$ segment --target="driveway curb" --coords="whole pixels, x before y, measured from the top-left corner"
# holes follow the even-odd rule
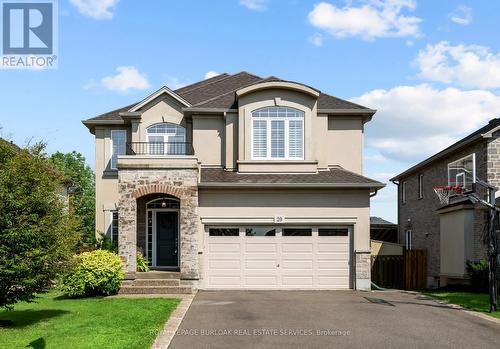
[[[166,349],[169,347],[170,343],[183,319],[193,300],[196,294],[178,294],[172,295],[168,298],[174,298],[181,299],[180,303],[171,315],[167,322],[165,324],[162,330],[160,330],[151,348],[154,349]]]
[[[498,319],[492,316],[479,312],[470,310],[459,305],[440,300],[428,295],[417,292],[413,293],[427,298],[441,305],[445,305],[453,309],[461,310],[462,311],[473,316],[481,318],[497,324],[500,325],[500,319]],[[411,293],[413,292],[409,292],[407,293]]]

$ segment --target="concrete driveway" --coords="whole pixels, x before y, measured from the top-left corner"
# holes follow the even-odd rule
[[[310,291],[201,291],[196,296],[169,348],[177,349],[220,348],[375,348],[499,348],[500,338],[500,324],[492,322],[440,304],[419,295],[399,292]]]

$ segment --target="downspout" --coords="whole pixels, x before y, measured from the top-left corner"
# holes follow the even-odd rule
[[[399,184],[400,184],[398,180],[391,180],[392,183],[397,186],[397,195],[396,199],[397,205],[397,209],[398,227],[398,243],[400,243],[400,220],[401,222],[400,217],[399,200]]]

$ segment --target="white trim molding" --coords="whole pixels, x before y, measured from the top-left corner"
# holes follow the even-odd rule
[[[214,216],[210,217],[201,217],[202,224],[209,225],[231,225],[254,224],[264,224],[277,225],[274,221],[274,214],[273,216],[259,217],[218,217]],[[357,223],[358,217],[299,217],[301,216],[292,217],[284,215],[286,218],[286,225],[298,224],[303,225],[334,224],[344,224],[353,225]]]
[[[159,90],[156,91],[128,110],[128,113],[132,113],[136,112],[145,105],[150,102],[157,98],[162,94],[166,94],[170,96],[182,104],[186,107],[191,107],[190,103],[178,95],[173,91],[166,86],[162,86]]]

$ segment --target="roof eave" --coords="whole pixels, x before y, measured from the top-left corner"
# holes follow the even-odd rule
[[[188,107],[181,109],[184,111],[182,112],[195,113],[199,113],[216,114],[233,113],[237,113],[239,109],[225,108],[213,108],[193,107]]]
[[[468,145],[484,138],[488,138],[487,134],[479,134],[469,139],[458,143],[440,152],[413,166],[407,170],[390,179],[391,182],[400,180],[403,177],[405,177],[411,174],[417,170],[429,164],[442,158],[451,153]]]
[[[321,188],[344,189],[363,189],[378,190],[385,187],[385,184],[381,183],[238,183],[216,182],[202,182],[198,184],[199,189],[200,188],[253,188],[257,187],[262,188],[293,188],[297,189],[306,188]]]

